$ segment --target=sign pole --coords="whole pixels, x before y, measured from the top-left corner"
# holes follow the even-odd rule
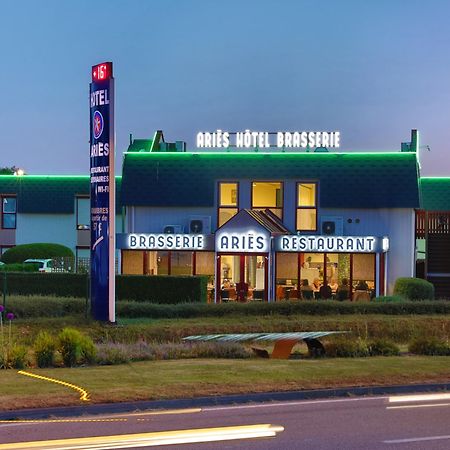
[[[106,62],[92,66],[92,81],[90,85],[90,198],[91,238],[90,247],[91,259],[90,270],[91,280],[90,293],[92,314],[94,319],[111,323],[115,323],[115,184],[114,159],[115,143],[114,116],[114,83],[112,62]]]

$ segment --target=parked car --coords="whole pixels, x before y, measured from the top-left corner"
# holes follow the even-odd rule
[[[38,266],[38,271],[41,272],[52,272],[53,270],[54,264],[54,260],[52,259],[28,259],[24,261],[24,264],[29,265],[33,264]]]

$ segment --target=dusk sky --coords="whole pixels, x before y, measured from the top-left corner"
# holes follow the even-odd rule
[[[86,1],[0,1],[0,45],[2,61],[0,76],[0,166],[20,166],[30,174],[89,174],[89,114],[88,95],[91,66],[102,61],[113,61],[116,81],[116,123],[118,168],[131,132],[135,138],[151,137],[155,129],[163,129],[167,141],[185,140],[193,151],[196,132],[219,129],[234,131],[249,129],[260,131],[340,130],[342,151],[399,151],[401,141],[409,141],[411,128],[420,129],[422,146],[421,152],[422,175],[450,176],[449,144],[450,140],[450,1],[375,0],[219,1],[208,0]]]

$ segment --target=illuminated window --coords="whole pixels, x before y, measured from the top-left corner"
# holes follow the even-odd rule
[[[296,224],[296,229],[299,231],[317,231],[317,183],[301,183],[297,183],[297,201]]]
[[[220,182],[218,188],[218,227],[222,226],[225,223],[238,213],[238,183],[234,182]]]
[[[16,197],[10,196],[4,196],[1,198],[2,202],[2,229],[16,229],[16,210],[17,202]]]
[[[283,186],[281,182],[252,182],[252,209],[258,209],[260,210],[269,209],[282,220],[283,213]]]

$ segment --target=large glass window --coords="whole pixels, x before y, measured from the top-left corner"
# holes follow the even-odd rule
[[[218,202],[219,206],[218,211],[218,227],[222,226],[225,223],[238,213],[238,183],[234,182],[220,182],[218,192],[219,201]]]
[[[283,186],[281,182],[252,182],[252,209],[261,209],[259,210],[269,209],[282,220],[283,213]]]
[[[76,197],[76,212],[77,216],[76,218],[77,230],[90,230],[90,199],[87,197]]]
[[[2,202],[2,229],[16,229],[16,206],[17,201],[15,196],[4,196],[1,198]]]
[[[317,231],[317,183],[305,183],[301,182],[297,184],[297,202],[296,225],[296,229],[299,231]]]
[[[170,268],[170,275],[192,275],[193,273],[192,256],[192,252],[188,252],[184,251],[185,252],[170,252],[171,261]]]

